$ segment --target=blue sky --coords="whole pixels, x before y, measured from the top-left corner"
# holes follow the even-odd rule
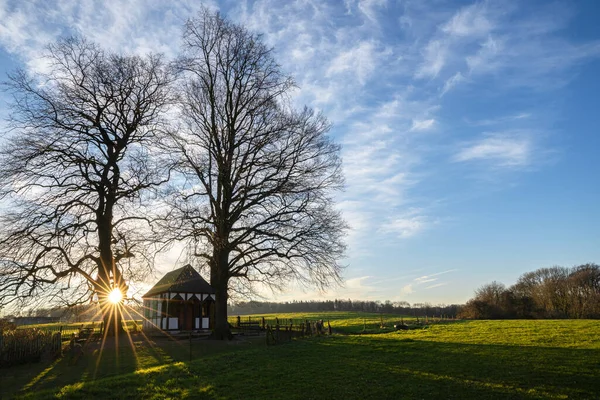
[[[220,10],[226,17],[264,35],[284,70],[294,76],[299,87],[293,94],[295,103],[324,111],[334,125],[331,134],[341,143],[347,187],[337,203],[352,229],[349,234],[344,287],[324,293],[295,289],[271,297],[281,300],[342,297],[358,299],[405,300],[411,303],[450,303],[466,301],[480,285],[496,280],[512,285],[522,273],[546,266],[600,262],[599,238],[600,150],[600,1],[452,1],[437,0],[257,1],[204,2]],[[0,77],[19,65],[34,71],[45,68],[39,54],[44,45],[62,35],[78,32],[110,49],[138,53],[161,52],[171,58],[177,53],[182,23],[197,11],[199,2],[127,1],[14,1],[0,0]],[[176,255],[166,255],[160,271],[172,270]],[[0,93],[0,117],[6,116],[6,98]]]

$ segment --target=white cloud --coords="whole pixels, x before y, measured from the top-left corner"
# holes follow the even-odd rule
[[[449,273],[458,271],[458,269],[450,269],[448,270],[442,271],[437,273],[426,275],[416,278],[415,277],[415,281],[421,281],[425,279],[429,279],[431,277],[447,274]]]
[[[432,118],[433,119],[419,120],[413,120],[412,126],[411,129],[413,131],[422,131],[431,129],[434,125],[436,121]]]
[[[495,59],[502,50],[502,43],[498,40],[490,36],[487,40],[480,45],[480,48],[477,53],[466,57],[466,63],[471,73],[476,72],[480,73],[488,71],[493,71],[498,69],[501,67],[495,63]]]
[[[427,217],[418,215],[417,216],[397,217],[386,223],[381,227],[381,231],[394,234],[401,238],[409,238],[421,232],[428,224]]]
[[[516,122],[526,120],[532,117],[532,114],[528,112],[521,112],[511,115],[503,116],[499,116],[495,118],[489,119],[483,119],[479,120],[471,121],[467,119],[467,123],[473,126],[489,126]]]
[[[386,221],[380,226],[379,230],[385,233],[392,234],[399,238],[404,239],[412,237],[424,231],[424,230],[437,223],[438,221],[431,217],[425,214],[424,210],[420,208],[409,208],[403,212],[392,215],[384,220]]]
[[[440,40],[431,40],[423,50],[423,61],[416,71],[415,78],[436,78],[446,63],[448,49],[446,44]]]
[[[418,284],[421,284],[437,280],[437,278],[433,278],[431,277],[436,275],[435,274],[433,275],[425,275],[414,279],[414,282]]]
[[[143,1],[139,0],[124,2],[116,0],[99,1],[95,0],[84,2],[73,0],[66,0],[58,2],[32,1],[0,4],[0,44],[10,52],[18,54],[32,71],[43,67],[39,58],[45,46],[62,36],[81,34],[110,50],[117,52],[133,52],[138,54],[163,53],[171,58],[178,50],[178,43],[181,36],[183,24],[187,18],[194,16],[196,6],[182,2],[163,3],[157,0]]]
[[[387,0],[359,0],[357,6],[360,11],[372,22],[377,22],[377,15],[378,8],[384,8],[387,4]]]
[[[370,278],[372,277],[370,276],[364,276],[355,278],[345,280],[345,287],[349,289],[360,289],[365,287],[365,281]]]
[[[444,286],[448,284],[448,282],[443,282],[445,283],[439,283],[425,287],[425,289],[431,289]]]
[[[457,272],[457,269],[451,269],[431,274],[420,276],[415,278],[409,283],[403,286],[400,292],[400,296],[413,295],[417,293],[419,288],[428,289],[432,289],[438,287],[444,286],[448,284],[447,282],[442,282],[425,286],[422,286],[428,283],[435,282],[439,280],[439,276],[448,274],[453,272]]]
[[[256,0],[252,2],[222,2],[224,15],[256,32],[261,33],[285,72],[294,76],[300,88],[292,96],[292,103],[301,106],[306,104],[324,112],[333,123],[332,136],[341,142],[347,188],[339,197],[339,207],[352,228],[348,239],[352,262],[377,248],[373,243],[389,243],[423,234],[440,220],[427,205],[435,202],[435,192],[428,187],[428,173],[445,180],[444,162],[450,145],[454,150],[451,161],[507,167],[532,166],[544,151],[544,127],[537,123],[546,118],[539,109],[489,108],[484,116],[477,108],[460,108],[462,113],[451,116],[447,109],[440,109],[472,89],[483,102],[514,89],[552,91],[572,79],[578,66],[600,55],[600,41],[566,38],[562,31],[569,23],[569,14],[553,8],[538,7],[535,14],[518,13],[520,4],[514,2],[474,1],[464,7],[417,1],[403,2],[346,0],[344,4],[333,2]],[[159,51],[170,57],[177,52],[183,22],[194,13],[199,5],[189,0],[165,3],[158,0],[106,1],[91,0],[83,2],[72,0],[46,2],[36,0],[6,3],[0,0],[0,46],[33,69],[43,68],[38,56],[43,45],[61,35],[79,31],[113,50],[138,52]],[[492,126],[493,132],[471,137],[472,126]],[[359,284],[371,291],[364,273],[349,285]],[[419,287],[417,282],[410,282],[402,289],[411,293]],[[414,134],[434,128],[439,135]],[[417,199],[413,193],[433,193]],[[535,131],[527,130],[535,123]]]
[[[429,78],[433,79],[439,76],[445,67],[452,67],[455,59],[461,55],[456,52],[461,50],[465,42],[477,40],[488,35],[493,30],[493,24],[487,15],[487,9],[484,3],[475,3],[475,4],[461,8],[446,22],[439,25],[438,31],[427,43],[425,47],[421,49],[422,62],[417,68],[414,76],[418,79],[425,78]],[[454,73],[455,80],[446,80],[446,85],[453,85],[457,84],[459,75]],[[442,95],[449,90],[450,86],[443,90]]]
[[[419,79],[426,78],[435,81],[441,80],[439,92],[443,96],[459,83],[468,80],[476,84],[485,80],[486,86],[495,88],[499,91],[506,91],[518,86],[547,91],[563,86],[571,80],[574,75],[571,69],[590,59],[600,57],[600,40],[592,40],[582,43],[566,40],[561,33],[573,15],[568,6],[548,4],[537,8],[535,14],[520,14],[518,4],[507,2],[476,2],[459,9],[437,22],[437,27],[432,34],[427,35],[412,25],[402,25],[409,31],[422,34],[417,43],[421,43],[417,56],[420,61],[414,65],[414,78]],[[415,19],[406,15],[405,20]]]
[[[331,77],[335,75],[349,71],[355,75],[361,85],[364,85],[369,78],[373,73],[378,63],[378,58],[385,54],[385,52],[377,52],[375,44],[371,41],[362,41],[352,48],[338,54],[331,62],[329,67],[326,72],[326,77]]]
[[[440,28],[444,33],[455,36],[464,37],[480,37],[485,35],[492,30],[493,25],[486,15],[485,3],[476,3],[472,5],[464,7],[454,14],[452,18]]]
[[[374,219],[373,212],[364,208],[362,201],[352,200],[343,200],[337,203],[337,208],[342,211],[343,216],[350,228],[345,240],[348,247],[348,255],[350,258],[368,255],[373,248],[363,239],[367,232],[371,231]]]
[[[400,291],[400,295],[406,295],[410,294],[414,292],[413,286],[412,284],[408,284],[408,285],[403,286],[401,290]]]
[[[446,80],[444,84],[441,92],[440,97],[444,95],[459,84],[465,80],[465,79],[461,72],[457,72],[456,74]]]
[[[496,165],[509,167],[524,166],[529,164],[532,154],[532,143],[530,139],[522,134],[509,132],[507,133],[491,133],[485,134],[484,138],[473,142],[464,147],[454,156],[453,160],[457,162],[462,162],[476,160],[490,161]]]
[[[403,59],[404,53],[397,42],[382,42],[382,27],[374,20],[387,2],[346,2],[346,15],[340,15],[339,10],[324,3],[312,3],[297,1],[281,3],[268,0],[258,0],[250,7],[242,7],[241,22],[265,34],[266,41],[275,47],[279,61],[286,70],[292,72],[301,88],[294,100],[300,105],[308,104],[323,110],[332,121],[342,143],[343,166],[348,189],[340,197],[340,209],[352,228],[348,238],[351,256],[362,256],[373,249],[370,243],[376,235],[397,237],[397,233],[382,230],[381,226],[386,222],[376,216],[383,214],[399,215],[406,200],[408,189],[418,183],[418,177],[412,171],[419,163],[419,153],[412,148],[414,139],[408,138],[412,128],[424,130],[434,127],[436,105],[418,98],[422,95],[406,84],[398,75],[411,76],[410,67]],[[428,221],[422,220],[421,225],[426,226]]]

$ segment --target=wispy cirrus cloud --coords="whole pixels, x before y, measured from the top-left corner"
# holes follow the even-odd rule
[[[429,282],[432,277],[436,277],[442,275],[458,271],[458,269],[448,269],[450,270],[446,270],[439,272],[435,273],[421,276],[414,279],[415,282],[420,283]]]
[[[386,219],[382,226],[379,228],[382,232],[396,235],[399,238],[408,238],[416,235],[435,224],[437,221],[433,218],[427,215],[425,210],[421,209],[413,208],[399,215],[396,215]]]
[[[544,101],[576,77],[580,66],[600,57],[600,40],[564,35],[573,15],[571,3],[492,1],[465,2],[358,0],[335,1],[277,0],[258,0],[238,2],[214,1],[206,4],[263,36],[283,70],[294,77],[299,87],[290,98],[298,107],[306,104],[322,112],[334,123],[330,135],[341,143],[347,186],[337,205],[351,225],[349,263],[361,264],[366,254],[380,251],[380,243],[390,247],[409,240],[415,243],[435,230],[452,211],[434,206],[439,198],[454,195],[437,189],[434,181],[464,180],[482,171],[493,180],[500,174],[516,176],[543,164],[545,155],[552,151],[553,117]],[[132,0],[126,3],[117,0],[97,1],[32,1],[0,0],[0,46],[31,70],[43,68],[38,55],[45,44],[61,35],[80,32],[111,50],[136,53],[161,52],[170,57],[177,53],[183,22],[197,11],[199,4],[189,1]],[[407,281],[402,291],[414,293],[443,282]],[[354,274],[367,294],[371,272]]]
[[[444,95],[458,85],[465,80],[465,78],[462,74],[461,72],[458,72],[452,76],[445,81],[441,90],[440,97]]]
[[[521,112],[516,114],[510,115],[502,115],[491,119],[471,120],[467,119],[466,122],[473,126],[490,126],[509,123],[521,121],[526,120],[532,117],[532,114],[528,112]]]
[[[477,83],[477,77],[492,77],[499,90],[508,90],[513,87],[527,87],[539,90],[551,90],[568,82],[572,77],[571,69],[581,63],[592,58],[600,57],[600,40],[577,44],[564,39],[560,34],[572,15],[569,8],[562,4],[548,4],[535,9],[535,19],[529,13],[526,17],[521,14],[517,3],[509,2],[477,2],[458,9],[446,20],[439,23],[435,32],[425,43],[420,51],[422,60],[415,73],[416,78],[439,79],[443,81],[441,93],[445,94],[460,84],[468,81]]]
[[[411,130],[414,131],[422,131],[431,129],[435,124],[435,119],[431,118],[432,119],[418,120],[413,120]]]
[[[487,35],[494,27],[494,24],[492,23],[487,15],[486,3],[475,3],[459,9],[449,20],[440,27],[441,31],[450,36],[459,37],[479,37]]]
[[[445,283],[439,283],[424,287],[426,288],[424,289],[431,289],[440,287],[448,285],[448,282],[443,282]]]
[[[448,47],[442,40],[431,40],[422,51],[423,60],[417,69],[414,76],[418,79],[423,78],[436,78],[444,67],[445,66],[449,51]]]
[[[333,134],[342,140],[348,189],[344,199],[355,214],[364,213],[355,221],[374,221],[373,216],[391,210],[398,231],[409,232],[409,228],[425,226],[432,220],[406,218],[398,207],[407,204],[411,188],[424,184],[419,170],[428,160],[427,143],[407,136],[411,132],[453,129],[438,117],[441,97],[445,99],[459,86],[476,86],[482,81],[498,80],[500,89],[513,85],[535,86],[560,75],[556,82],[568,81],[573,66],[598,55],[599,42],[572,43],[558,35],[571,16],[560,6],[541,7],[534,15],[518,15],[519,4],[507,2],[476,2],[457,8],[420,2],[398,4],[382,0],[346,1],[343,6],[328,2],[259,0],[226,5],[216,2],[204,3],[257,32],[263,33],[266,41],[275,47],[277,60],[297,79],[300,89],[294,97],[299,104],[308,104],[325,111],[335,124]],[[171,56],[177,52],[182,23],[197,11],[197,5],[183,1],[164,4],[158,1],[107,2],[66,0],[54,3],[5,1],[0,8],[0,44],[34,66],[41,46],[60,35],[81,32],[109,48],[135,52],[159,51]],[[456,136],[458,150],[450,161],[490,160],[499,165],[525,165],[531,163],[533,147],[542,143],[509,135],[494,135],[467,138]],[[361,230],[374,228],[383,234],[393,234],[391,229],[379,229],[375,222],[359,224]],[[403,39],[399,41],[396,28],[403,29]],[[384,220],[379,227],[393,225]],[[480,119],[492,121],[496,116]]]
[[[348,13],[352,14],[356,9],[364,16],[367,21],[374,24],[378,24],[378,13],[386,7],[388,2],[387,0],[344,0]]]
[[[377,60],[390,52],[385,49],[379,50],[375,41],[361,41],[355,46],[337,55],[331,62],[326,72],[326,77],[330,78],[334,75],[339,75],[343,76],[347,79],[357,79],[360,85],[364,85],[376,69],[377,65]]]
[[[370,232],[388,233],[380,228],[385,224],[396,227],[394,235],[400,232],[401,223],[406,225],[400,236],[407,238],[421,231],[429,220],[412,216],[412,221],[401,221],[406,217],[393,210],[406,202],[407,192],[419,180],[412,170],[419,162],[419,154],[411,149],[412,145],[406,137],[412,131],[428,131],[435,126],[435,105],[425,99],[408,84],[397,79],[399,75],[410,76],[410,68],[405,59],[404,44],[391,42],[381,22],[387,16],[383,11],[392,6],[386,1],[347,1],[347,14],[340,18],[338,6],[328,2],[314,3],[302,1],[281,2],[272,0],[258,0],[225,7],[217,2],[204,3],[263,35],[265,41],[274,47],[278,62],[297,79],[300,89],[292,97],[298,105],[308,104],[326,112],[336,126],[334,133],[343,143],[344,170],[349,184],[340,205],[354,229],[354,234],[363,237]],[[5,47],[18,54],[36,71],[42,67],[33,65],[42,47],[59,36],[80,32],[110,49],[127,52],[161,52],[172,58],[177,52],[183,23],[196,12],[195,6],[187,2],[175,2],[167,5],[154,0],[147,2],[137,0],[126,3],[115,1],[82,3],[72,0],[48,5],[44,2],[12,3],[1,8],[6,34],[0,40]],[[387,214],[396,222],[381,221],[378,216]],[[409,234],[410,225],[420,227]]]
[[[99,1],[95,0],[83,2],[75,0],[67,0],[56,2],[33,0],[28,2],[8,1],[0,2],[0,45],[10,52],[19,56],[30,70],[38,70],[44,67],[40,55],[47,44],[62,36],[80,34],[108,49],[118,52],[133,52],[139,54],[162,53],[171,58],[177,53],[183,25],[186,19],[194,16],[199,7],[185,2],[166,3],[156,0],[143,1],[135,0],[125,2],[114,0]],[[215,3],[208,1],[202,4],[216,8]]]
[[[453,157],[453,161],[458,162],[475,161],[473,160],[485,161],[489,161],[498,166],[511,167],[525,166],[531,163],[533,148],[532,140],[526,133],[518,132],[500,132],[498,133],[488,133],[484,134],[483,138],[476,140],[466,145]]]
[[[364,2],[346,0],[342,14],[333,3],[286,2],[284,6],[271,0],[258,0],[243,9],[241,21],[261,31],[282,57],[282,64],[295,75],[301,88],[296,99],[301,104],[311,104],[324,111],[334,122],[333,134],[341,139],[348,188],[342,198],[342,207],[354,229],[350,236],[353,242],[365,244],[375,231],[381,238],[406,239],[418,236],[440,221],[431,210],[410,203],[412,189],[426,185],[421,169],[431,167],[428,163],[435,158],[470,166],[473,170],[490,166],[508,168],[530,166],[540,160],[533,153],[546,151],[542,136],[516,134],[532,130],[527,120],[516,118],[496,133],[474,133],[449,134],[457,129],[454,122],[438,118],[443,105],[458,87],[472,91],[484,83],[501,92],[510,87],[541,87],[543,80],[555,74],[545,68],[540,76],[532,65],[529,47],[543,47],[554,42],[567,17],[555,19],[545,17],[553,13],[553,9],[542,7],[536,15],[520,15],[518,4],[505,2],[475,2],[458,8],[438,7],[426,2],[395,4],[383,1]],[[443,148],[453,149],[449,155],[435,154],[435,147],[427,143],[440,138],[413,135],[424,130],[444,134],[444,139],[453,142]],[[573,61],[561,62],[565,71],[593,55],[593,43],[579,58],[568,56]],[[496,115],[472,117],[468,114],[461,119],[484,122],[500,118]],[[399,25],[406,40],[397,40],[396,33],[388,29]],[[407,215],[406,210],[409,206],[423,210],[419,215]],[[567,54],[570,43],[558,47],[560,53]],[[515,110],[515,115],[528,113],[532,110]],[[533,40],[524,40],[530,31],[534,33]],[[550,63],[549,54],[541,57]]]
[[[426,290],[446,286],[451,282],[440,282],[424,286],[429,283],[436,282],[438,281],[440,276],[456,272],[459,270],[457,269],[451,269],[431,274],[423,275],[415,278],[409,283],[403,286],[400,291],[400,296],[408,296],[417,293],[421,288]]]

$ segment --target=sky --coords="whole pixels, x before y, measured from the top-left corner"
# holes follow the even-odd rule
[[[440,304],[463,303],[473,296],[474,289],[495,280],[510,286],[525,272],[555,265],[569,266],[600,261],[600,178],[600,2],[595,0],[543,1],[350,0],[342,1],[302,0],[208,1],[203,4],[264,37],[284,71],[293,76],[299,88],[293,92],[293,103],[322,111],[333,124],[330,134],[341,145],[347,189],[337,196],[338,205],[350,227],[343,285],[324,293],[294,287],[282,293],[264,295],[276,301],[345,298]],[[178,52],[183,23],[197,12],[202,3],[195,1],[129,0],[72,0],[54,1],[0,0],[0,81],[13,69],[21,66],[32,72],[45,68],[41,56],[44,46],[62,36],[81,34],[113,51],[139,53],[159,52],[172,59]],[[179,266],[180,257],[165,255],[157,276]],[[0,92],[0,118],[6,118],[8,98]]]

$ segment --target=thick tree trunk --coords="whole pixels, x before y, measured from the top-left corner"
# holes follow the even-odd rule
[[[101,303],[103,311],[103,330],[104,328],[103,336],[107,338],[113,338],[124,333],[125,331],[123,325],[123,316],[121,308],[123,306],[119,305],[117,306],[109,302],[105,301]]]
[[[223,283],[225,284],[220,284],[215,287],[216,292],[215,309],[215,321],[214,330],[212,336],[215,339],[220,340],[231,339],[232,335],[227,318],[227,283]]]
[[[119,335],[125,332],[123,326],[123,303],[115,304],[109,301],[109,291],[103,289],[102,283],[97,283],[96,290],[102,315],[103,323],[103,327],[106,337],[114,337],[115,335]]]
[[[122,308],[122,304],[115,304],[110,302],[108,298],[112,290],[117,288],[123,292],[123,297],[125,297],[127,288],[122,280],[121,273],[116,268],[112,245],[112,211],[114,199],[104,199],[105,208],[101,207],[97,213],[98,237],[98,246],[100,254],[100,258],[98,268],[98,281],[96,287],[103,315],[103,322],[105,333],[105,337],[114,337],[124,333]]]
[[[229,253],[223,250],[219,251],[215,250],[215,265],[212,266],[211,271],[211,285],[215,290],[215,323],[212,337],[219,340],[232,339],[232,336],[227,317],[228,286],[229,274],[228,267]]]

